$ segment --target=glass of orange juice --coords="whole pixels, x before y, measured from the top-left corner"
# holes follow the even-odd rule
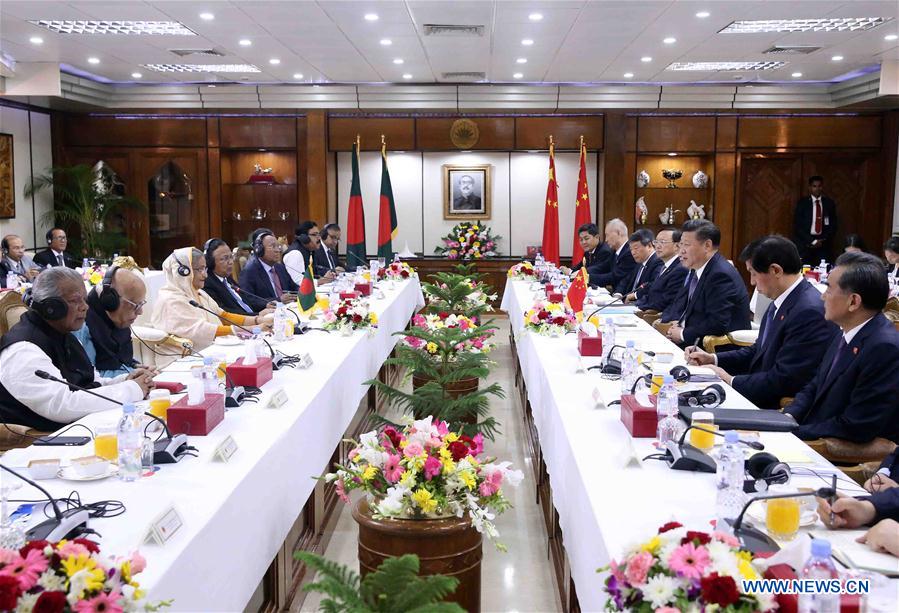
[[[690,444],[696,448],[707,452],[713,448],[715,441],[715,435],[712,433],[717,431],[717,427],[714,423],[714,417],[713,413],[705,411],[693,412],[691,423],[694,428],[690,430]]]
[[[774,538],[781,541],[791,541],[796,537],[800,524],[800,500],[796,498],[769,499],[766,504],[766,527],[769,534]],[[772,493],[791,493],[793,490],[771,487]]]
[[[665,368],[664,365],[654,365],[652,371],[650,394],[657,395],[663,383],[664,375],[669,373]]]
[[[154,389],[150,391],[148,398],[149,402],[149,413],[163,420],[167,420],[167,411],[171,404],[170,391],[165,389]]]
[[[117,431],[115,423],[97,426],[94,441],[95,455],[112,462],[116,462],[118,457],[117,438]]]

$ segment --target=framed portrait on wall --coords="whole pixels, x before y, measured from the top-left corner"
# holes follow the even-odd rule
[[[491,165],[443,165],[444,179],[444,219],[490,219],[492,194],[491,183]]]
[[[0,219],[9,219],[15,217],[15,187],[14,183],[13,146],[13,135],[0,132]]]

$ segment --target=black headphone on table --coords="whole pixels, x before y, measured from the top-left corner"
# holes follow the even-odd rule
[[[43,300],[39,301],[34,300],[31,287],[25,293],[23,297],[23,301],[29,308],[33,310],[43,319],[47,321],[56,321],[64,318],[68,312],[68,305],[62,298],[56,297],[49,297]]]
[[[253,253],[257,258],[261,259],[265,252],[265,247],[263,244],[263,239],[267,236],[275,236],[271,231],[266,231],[259,234],[256,238],[253,243]]]
[[[190,267],[186,265],[180,260],[175,251],[173,251],[172,255],[178,265],[177,274],[183,277],[190,277],[192,272]]]
[[[764,491],[771,484],[780,484],[787,483],[791,476],[789,465],[781,461],[771,453],[765,452],[760,452],[751,456],[746,462],[746,472],[751,478],[744,481],[744,492],[755,492]]]
[[[100,304],[107,312],[111,312],[117,310],[121,303],[121,298],[115,287],[111,286],[116,272],[120,268],[116,265],[112,265],[107,271],[103,278],[100,291],[98,293]]]

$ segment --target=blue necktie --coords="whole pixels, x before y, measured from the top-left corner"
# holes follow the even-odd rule
[[[223,281],[223,282],[229,291],[236,300],[241,307],[245,312],[250,313],[253,311],[240,297],[238,294],[227,280]]]
[[[688,293],[688,302],[691,300],[698,284],[698,278],[695,271],[691,270],[690,275]]]
[[[834,373],[834,369],[839,361],[849,350],[849,346],[846,342],[845,337],[841,337],[840,342],[840,346],[833,359],[828,372],[827,376],[825,380],[829,380]]]
[[[764,317],[763,328],[764,328],[761,336],[758,342],[758,347],[764,348],[765,341],[771,328],[776,310],[774,302],[769,305]]]

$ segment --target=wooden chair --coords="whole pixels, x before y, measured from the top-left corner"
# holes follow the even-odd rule
[[[252,250],[247,247],[235,247],[232,252],[234,257],[232,267],[232,278],[236,283],[239,278],[240,273],[247,263]]]
[[[668,329],[672,326],[674,322],[663,322],[659,319],[651,324],[653,328],[660,332],[663,336],[667,334]]]
[[[890,440],[878,437],[866,443],[856,443],[842,439],[827,437],[806,442],[809,446],[833,464],[838,466],[849,476],[861,484],[874,472],[886,456],[893,452],[897,445]],[[876,465],[872,470],[870,465]]]
[[[0,297],[0,335],[6,334],[19,320],[23,314],[28,310],[22,300],[22,295],[15,291],[4,291]]]
[[[892,321],[897,330],[899,330],[899,298],[895,297],[891,297],[887,302],[883,310],[884,315],[891,321]]]
[[[173,335],[157,329],[148,327],[134,325],[132,329],[132,337],[133,355],[141,364],[163,368],[175,360],[188,355],[192,352],[192,343],[187,339]]]
[[[661,313],[657,311],[649,309],[645,311],[641,310],[637,310],[635,314],[649,324],[652,325],[661,318]]]
[[[118,268],[130,270],[143,274],[143,268],[139,266],[136,262],[133,257],[129,256],[119,256],[113,261],[113,265],[117,266]]]
[[[2,423],[0,426],[0,454],[11,449],[22,448],[28,447],[32,444],[35,437],[43,436],[51,433],[38,431],[22,425]]]
[[[739,330],[720,336],[705,336],[702,342],[703,348],[706,352],[715,353],[718,347],[727,345],[746,346],[750,346],[755,343],[758,333],[756,330]]]

